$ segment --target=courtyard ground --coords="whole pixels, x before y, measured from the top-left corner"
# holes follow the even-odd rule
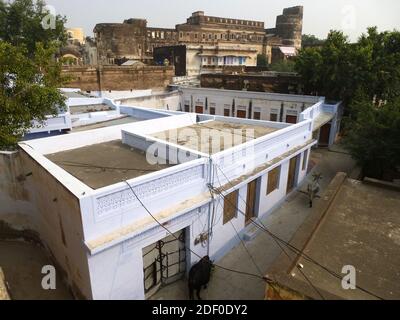
[[[202,291],[202,299],[211,300],[225,299],[230,300],[259,300],[264,299],[265,287],[265,282],[256,278],[215,268],[207,290]],[[273,233],[288,242],[299,227],[304,221],[311,211],[308,204],[308,197],[300,191],[306,190],[308,181],[299,187],[299,191],[290,196],[277,210],[262,220],[263,224]],[[323,178],[320,184],[323,192],[337,172],[346,172],[351,178],[357,172],[355,162],[336,144],[331,150],[323,149],[314,150],[311,154],[310,163],[314,165],[312,172],[322,173]],[[246,247],[254,259],[259,269],[264,273],[282,251],[268,234],[259,230],[253,239],[245,242]],[[240,241],[234,248],[217,263],[221,266],[254,274],[260,273],[254,265]],[[150,299],[157,300],[184,300],[188,298],[187,280],[183,279],[163,288]]]
[[[43,266],[53,264],[45,252],[41,247],[31,243],[19,241],[0,241],[0,265],[3,270],[6,280],[9,285],[11,299],[16,300],[69,300],[73,298],[71,294],[59,277],[56,280],[56,290],[44,290],[41,285],[42,279],[45,275],[41,273]]]

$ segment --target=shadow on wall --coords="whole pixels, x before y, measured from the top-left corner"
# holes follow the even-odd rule
[[[15,230],[7,223],[0,221],[0,300],[4,299],[21,300],[74,300],[73,293],[64,282],[65,276],[59,267],[54,263],[54,260],[47,249],[43,245],[37,233],[33,231],[25,230]],[[54,266],[56,270],[56,290],[44,290],[41,285],[43,277],[42,268],[49,265]]]

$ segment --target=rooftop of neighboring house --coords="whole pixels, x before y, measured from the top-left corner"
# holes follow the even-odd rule
[[[174,143],[187,148],[209,154],[213,154],[261,137],[276,131],[280,128],[266,125],[258,125],[247,123],[218,121],[214,120],[210,120],[183,127],[176,129],[163,131],[152,134],[152,137]],[[203,136],[209,132],[209,136]]]
[[[74,149],[46,155],[47,158],[84,183],[93,189],[97,189],[120,182],[132,179],[149,173],[154,172],[170,167],[170,165],[152,165],[147,162],[145,152],[123,144],[121,140],[116,140],[107,142],[89,145],[84,147]]]
[[[80,105],[70,106],[70,113],[73,114],[78,114],[85,113],[96,112],[109,111],[114,110],[111,106],[104,103],[100,103],[102,104],[84,105]]]
[[[142,119],[137,117],[131,116],[122,116],[120,117],[115,119],[104,121],[93,123],[95,124],[84,125],[77,127],[72,128],[71,132],[75,132],[86,131],[94,129],[110,127],[125,124],[138,122],[144,120]]]
[[[321,298],[316,290],[320,292],[325,299],[385,299],[400,299],[400,269],[400,217],[399,213],[400,201],[400,187],[366,178],[363,182],[346,178],[345,173],[339,173],[333,180],[307,220],[299,229],[289,243],[326,268],[340,276],[339,279],[309,260],[294,254],[288,250],[290,259],[283,252],[266,274],[283,289],[293,298],[310,298],[317,299]],[[342,273],[343,266],[354,266],[356,273],[356,284],[359,288],[352,290],[344,290],[341,285],[341,279],[349,272]],[[307,276],[307,281],[295,265],[303,265],[302,272]],[[267,294],[269,298],[274,295],[274,290],[270,289]],[[317,288],[312,288],[308,280]],[[361,288],[371,293],[372,295],[360,289]]]
[[[87,98],[91,96],[89,95],[84,93],[78,90],[72,91],[72,90],[70,91],[62,90],[62,93],[68,98]]]

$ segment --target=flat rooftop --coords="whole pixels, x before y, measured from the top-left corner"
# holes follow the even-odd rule
[[[152,137],[174,143],[187,148],[209,154],[213,154],[264,136],[280,129],[279,128],[257,125],[251,125],[236,123],[217,121],[207,121],[176,129],[164,131],[152,134]],[[208,130],[209,135],[206,134]]]
[[[72,114],[78,114],[96,112],[105,111],[109,111],[114,110],[112,107],[106,104],[95,104],[93,105],[87,105],[71,106],[69,107],[71,115]]]
[[[82,92],[78,91],[70,91],[72,92],[67,91],[65,92],[61,92],[68,98],[86,98],[90,97],[90,95],[86,95]]]
[[[116,119],[98,122],[93,124],[80,126],[78,127],[74,127],[72,128],[72,132],[77,132],[90,130],[108,127],[125,124],[139,122],[144,120],[133,116],[123,116],[121,117]]]
[[[349,265],[354,266],[356,270],[356,285],[384,299],[400,299],[400,216],[399,212],[400,204],[400,190],[392,190],[388,188],[350,179],[344,179],[340,184],[334,180],[337,185],[335,190],[331,189],[333,199],[329,200],[325,195],[320,202],[332,201],[327,207],[324,213],[313,213],[303,226],[298,230],[291,243],[320,264],[340,275],[345,276],[342,272],[343,267]],[[377,298],[361,290],[344,290],[341,285],[341,281],[313,263],[301,257],[296,261],[304,266],[303,271],[310,280],[323,294],[328,293],[341,299],[375,299]],[[283,261],[290,262],[286,257],[281,257],[273,269],[289,270],[289,276],[282,281],[285,285],[302,293],[319,298],[309,285],[293,263],[289,269],[284,267]],[[313,232],[311,226],[315,223],[317,229]]]
[[[98,189],[110,185],[135,178],[146,174],[164,169],[172,165],[150,165],[147,161],[145,152],[123,144],[121,140],[116,140],[109,142],[101,143],[61,152],[53,154],[46,155],[47,158],[93,189]]]

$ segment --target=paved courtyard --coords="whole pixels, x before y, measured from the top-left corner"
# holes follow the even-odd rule
[[[256,278],[231,272],[215,267],[208,289],[202,291],[202,298],[209,300],[225,299],[230,300],[259,300],[264,298],[265,282]],[[281,238],[288,241],[303,222],[311,211],[308,205],[307,196],[300,190],[306,190],[307,182],[299,188],[300,192],[295,193],[286,200],[282,206],[262,221],[268,229]],[[338,146],[334,146],[331,150],[319,149],[312,152],[310,162],[315,165],[311,172],[321,172],[324,178],[320,183],[323,191],[338,171],[346,172],[351,176],[356,167],[354,161]],[[245,242],[247,249],[253,257],[259,269],[264,273],[282,251],[270,236],[264,232],[258,231],[256,235],[252,240]],[[218,262],[218,265],[254,274],[260,273],[252,262],[241,242]],[[181,280],[162,289],[150,299],[158,300],[183,300],[188,298],[187,281]]]

